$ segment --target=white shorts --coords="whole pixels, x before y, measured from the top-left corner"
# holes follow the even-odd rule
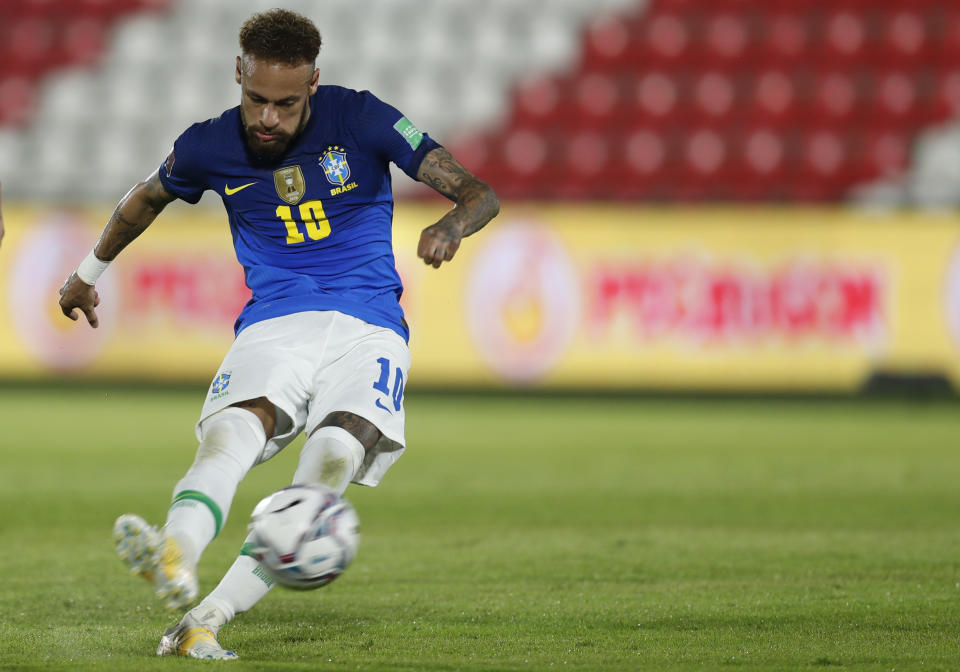
[[[257,322],[240,333],[225,357],[208,392],[196,429],[197,439],[201,439],[200,424],[214,413],[241,401],[265,396],[278,409],[275,434],[267,443],[258,463],[268,460],[292,441],[301,431],[312,432],[330,412],[350,412],[366,419],[376,426],[383,435],[377,445],[369,451],[353,482],[374,487],[394,462],[402,455],[405,446],[403,394],[410,362],[409,348],[403,338],[395,332],[336,311],[312,311],[292,314]]]

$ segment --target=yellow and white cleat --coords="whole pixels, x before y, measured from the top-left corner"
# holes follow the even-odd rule
[[[157,656],[179,656],[200,659],[233,660],[240,658],[233,652],[222,648],[216,638],[218,628],[204,623],[187,613],[178,624],[166,630],[157,649]]]
[[[153,584],[156,595],[171,609],[178,609],[191,603],[197,598],[198,588],[195,570],[184,561],[182,551],[174,540],[163,532],[140,517],[132,514],[124,514],[116,520],[113,532],[117,553],[132,572],[143,577]]]

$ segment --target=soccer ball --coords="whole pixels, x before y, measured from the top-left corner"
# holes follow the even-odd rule
[[[261,500],[254,509],[249,527],[252,545],[251,553],[279,584],[298,589],[314,589],[330,583],[346,569],[354,557],[359,543],[358,517],[352,505],[332,490],[322,485],[293,485],[280,490]]]

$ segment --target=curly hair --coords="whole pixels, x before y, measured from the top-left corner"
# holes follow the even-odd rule
[[[294,66],[315,62],[321,46],[321,37],[317,28],[308,18],[294,12],[282,9],[272,9],[266,12],[253,14],[242,24],[239,35],[239,41],[242,53],[265,61]]]

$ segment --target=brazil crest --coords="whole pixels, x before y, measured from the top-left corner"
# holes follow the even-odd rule
[[[329,147],[320,159],[320,165],[323,169],[326,177],[329,182],[336,186],[342,186],[346,184],[350,177],[350,169],[345,152],[339,147]]]

